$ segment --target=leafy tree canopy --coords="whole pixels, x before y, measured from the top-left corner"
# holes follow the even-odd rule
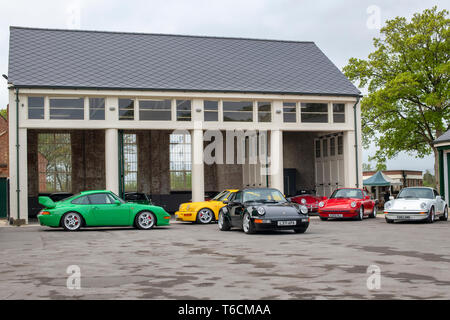
[[[366,60],[351,58],[343,71],[350,80],[359,82],[359,87],[367,87],[369,93],[361,100],[363,132],[363,143],[366,148],[373,140],[378,150],[373,158],[381,163],[395,156],[399,151],[415,152],[420,158],[434,151],[437,158],[437,152],[433,145],[433,141],[450,127],[449,89],[450,53],[449,28],[450,22],[447,10],[438,11],[436,6],[414,15],[410,21],[403,17],[388,20],[380,32],[382,37],[374,39],[375,51],[370,54]]]

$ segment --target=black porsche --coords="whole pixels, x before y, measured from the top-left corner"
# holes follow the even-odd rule
[[[290,202],[286,199],[279,190],[271,188],[255,188],[241,190],[235,193],[228,201],[224,201],[225,206],[220,209],[218,220],[219,229],[223,231],[229,231],[232,227],[241,228],[246,234],[251,234],[257,231],[270,230],[283,230],[290,229],[297,233],[304,233],[307,229],[309,225],[308,209],[305,206]]]

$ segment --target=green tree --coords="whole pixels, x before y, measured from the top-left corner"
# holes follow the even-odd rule
[[[372,171],[372,167],[370,163],[363,163],[362,166],[363,171]]]
[[[432,175],[429,170],[426,170],[423,177],[423,185],[428,187],[432,187],[435,188],[436,186],[435,180],[435,176]]]
[[[399,151],[405,151],[409,154],[416,153],[419,158],[434,153],[435,159],[435,176],[439,178],[438,169],[438,152],[432,142],[450,127],[449,89],[450,53],[449,28],[450,22],[447,10],[438,11],[436,6],[421,13],[415,13],[410,21],[403,17],[398,17],[387,21],[381,31],[381,37],[374,39],[375,52],[370,53],[367,60],[351,58],[343,71],[350,80],[359,82],[359,87],[367,87],[368,93],[361,101],[363,132],[363,142],[366,147],[373,141],[378,149],[374,157],[379,163],[385,163],[386,159],[394,157]]]
[[[0,115],[4,117],[6,120],[8,115],[7,114],[7,109],[0,109]]]

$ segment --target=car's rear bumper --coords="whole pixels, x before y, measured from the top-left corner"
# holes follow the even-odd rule
[[[347,210],[337,211],[339,210],[333,211],[319,210],[319,216],[323,218],[354,218],[358,216],[359,212],[359,210]]]
[[[43,226],[56,227],[60,226],[60,218],[62,218],[58,215],[54,215],[50,214],[51,215],[46,215],[38,214],[37,217],[40,224],[41,225]]]
[[[385,213],[385,218],[389,220],[396,221],[416,221],[425,220],[428,218],[428,214],[425,214],[417,212],[408,212],[404,213],[400,212],[390,212],[386,214]]]
[[[178,221],[189,221],[191,222],[196,221],[196,212],[184,211],[178,211],[176,212],[175,213],[175,219]]]

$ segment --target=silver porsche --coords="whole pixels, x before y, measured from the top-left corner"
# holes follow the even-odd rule
[[[392,196],[389,201],[385,203],[384,210],[386,222],[391,223],[395,221],[422,221],[432,223],[438,218],[442,221],[448,220],[448,206],[444,200],[435,189],[427,187],[409,187],[401,190],[395,200]]]

